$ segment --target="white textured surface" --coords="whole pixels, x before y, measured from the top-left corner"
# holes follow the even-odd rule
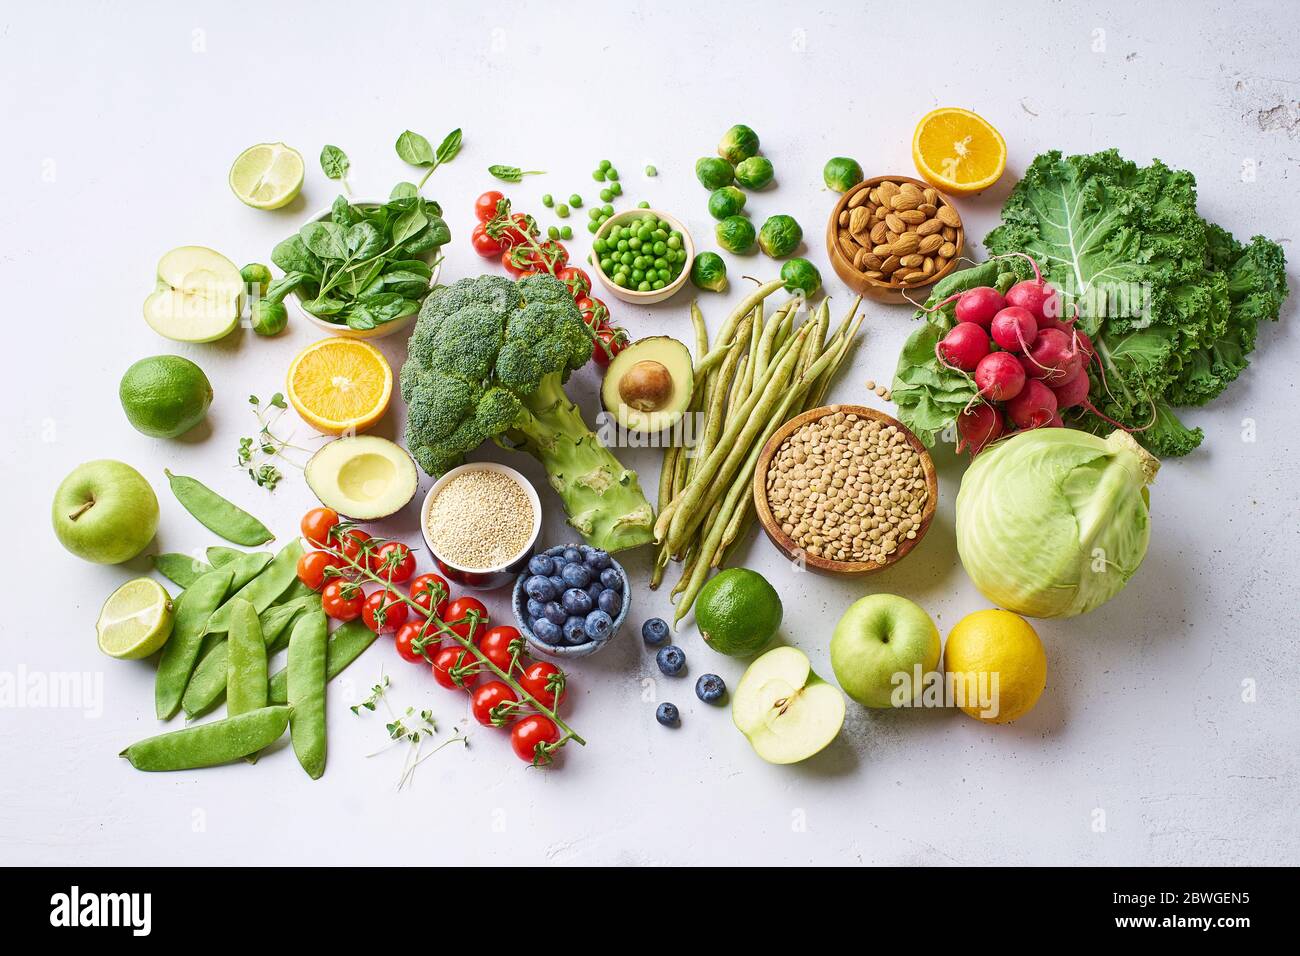
[[[1139,162],[1154,156],[1197,173],[1203,213],[1238,234],[1291,238],[1298,219],[1297,9],[1286,4],[999,4],[937,3],[904,15],[896,4],[826,3],[794,13],[791,4],[754,0],[743,5],[662,2],[625,12],[622,5],[458,4],[364,5],[316,2],[291,15],[252,3],[10,4],[0,20],[0,96],[7,135],[0,156],[0,274],[6,329],[3,441],[7,539],[0,671],[102,673],[103,715],[48,708],[0,709],[0,860],[33,863],[758,863],[1300,863],[1294,820],[1300,749],[1297,655],[1296,310],[1293,297],[1279,326],[1262,330],[1254,367],[1217,402],[1187,416],[1208,434],[1200,453],[1165,465],[1153,490],[1155,537],[1144,569],[1120,597],[1086,618],[1040,625],[1050,658],[1049,688],[1034,713],[1011,727],[987,728],[952,712],[851,713],[838,743],[805,766],[777,768],[759,762],[726,714],[694,699],[694,676],[715,669],[733,686],[743,669],[683,633],[690,678],[660,678],[632,626],[609,651],[573,667],[571,723],[591,740],[550,773],[523,769],[500,734],[480,729],[469,752],[445,750],[423,766],[411,791],[394,794],[400,756],[364,757],[384,743],[380,718],[353,718],[343,698],[387,669],[396,703],[431,706],[445,727],[464,716],[464,701],[378,645],[331,689],[329,770],[312,783],[285,752],[250,765],[189,774],[140,775],[115,755],[128,742],[154,732],[151,665],[108,661],[94,647],[93,620],[105,594],[144,566],[90,567],[63,553],[49,531],[47,508],[55,485],[79,461],[110,456],[135,464],[155,483],[163,508],[158,547],[186,551],[212,542],[165,492],[162,467],[208,479],[289,535],[311,497],[296,476],[269,497],[229,465],[250,418],[244,398],[278,390],[290,356],[318,335],[301,320],[274,342],[243,332],[215,346],[184,347],[155,337],[139,316],[159,255],[184,242],[211,245],[238,261],[267,260],[272,244],[334,195],[314,161],[326,141],[351,154],[353,189],[371,195],[408,176],[391,143],[408,126],[436,140],[456,124],[465,128],[465,151],[429,181],[455,232],[445,278],[483,271],[468,245],[472,197],[492,184],[483,167],[502,162],[551,171],[507,192],[536,214],[541,193],[596,195],[588,170],[607,156],[623,171],[627,195],[681,214],[706,247],[710,223],[690,166],[737,120],[758,129],[780,185],[750,200],[755,215],[789,211],[806,227],[812,257],[832,280],[820,239],[833,196],[821,187],[821,164],[832,154],[856,155],[869,173],[912,172],[909,142],[915,120],[934,105],[968,105],[995,122],[1011,144],[1009,175],[989,194],[961,204],[972,237],[986,231],[1016,174],[1039,150],[1117,148]],[[208,438],[165,444],[134,433],[116,403],[117,378],[134,359],[163,351],[188,355],[207,369],[217,392]],[[945,453],[941,515],[918,553],[865,587],[908,595],[933,612],[942,630],[984,603],[966,579],[953,551],[952,506],[959,470]],[[785,596],[786,634],[829,677],[827,637],[841,611],[865,586],[790,575],[762,539],[747,554]],[[282,139],[302,150],[310,165],[302,200],[277,214],[252,211],[235,201],[224,182],[231,159],[250,143]],[[888,379],[910,322],[905,311],[872,307],[862,347],[832,397],[863,400],[865,378]],[[689,335],[685,295],[654,309],[615,308],[630,332]],[[651,694],[681,705],[684,726],[671,732],[654,723]],[[636,591],[633,619],[667,611],[666,594]],[[382,529],[417,544],[416,504]],[[597,378],[580,373],[571,387],[591,410]],[[657,454],[627,456],[654,488]],[[774,272],[762,258],[731,262],[731,274]],[[728,306],[707,294],[702,304],[715,327]],[[627,560],[634,579],[645,582],[648,551]],[[633,76],[656,84],[632,105]],[[1241,441],[1242,420],[1254,420],[1258,441]],[[502,455],[537,480],[534,461]],[[1258,700],[1243,703],[1243,681],[1254,681]],[[546,536],[562,535],[554,507]],[[403,347],[382,345],[396,365]]]

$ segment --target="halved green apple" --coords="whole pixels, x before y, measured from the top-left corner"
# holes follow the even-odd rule
[[[181,246],[165,254],[158,264],[156,289],[144,302],[144,316],[150,327],[163,336],[177,341],[199,343],[216,341],[237,328],[242,313],[244,282],[237,267],[230,260],[213,250],[198,246]]]
[[[734,723],[744,733],[759,756],[770,763],[789,764],[803,760],[819,752],[835,738],[841,729],[845,715],[845,700],[839,689],[821,679],[812,670],[808,657],[796,648],[783,646],[774,649],[757,658],[748,668],[734,691],[731,710]]]

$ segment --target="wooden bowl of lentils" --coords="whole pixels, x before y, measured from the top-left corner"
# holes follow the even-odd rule
[[[756,470],[753,491],[757,515],[770,540],[789,560],[802,562],[809,569],[832,575],[859,575],[882,570],[907,556],[926,534],[934,515],[938,496],[937,473],[929,453],[913,433],[896,419],[867,407],[837,404],[816,408],[799,415],[777,430],[762,449]]]

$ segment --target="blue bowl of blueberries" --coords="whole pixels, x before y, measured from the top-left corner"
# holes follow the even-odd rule
[[[588,656],[603,648],[618,631],[627,617],[630,601],[630,584],[626,572],[607,552],[587,545],[568,544],[550,548],[531,557],[527,568],[516,581],[512,604],[519,628],[531,649],[559,659]]]

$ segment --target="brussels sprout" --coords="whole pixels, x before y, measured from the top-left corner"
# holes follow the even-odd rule
[[[738,124],[730,128],[721,140],[717,151],[719,155],[733,166],[757,154],[759,147],[759,139],[757,135],[750,127]]]
[[[752,247],[755,240],[755,230],[751,221],[739,215],[726,217],[715,226],[715,233],[718,244],[727,251],[738,254],[747,253]]]
[[[710,196],[708,203],[709,213],[717,220],[740,214],[746,204],[746,196],[741,190],[733,186],[726,186],[714,191]]]
[[[705,157],[698,160],[695,165],[695,170],[697,178],[704,187],[710,190],[715,190],[731,184],[734,180],[734,171],[732,165],[723,159],[715,157]]]
[[[822,281],[818,268],[805,258],[793,258],[784,263],[781,269],[780,276],[784,283],[785,290],[792,293],[800,292],[807,298],[811,298],[821,287]]]
[[[766,157],[756,156],[742,161],[735,169],[735,178],[738,183],[745,188],[755,190],[764,188],[772,181],[774,172],[772,164]]]
[[[781,258],[793,252],[802,240],[802,229],[793,217],[786,215],[775,215],[765,221],[757,238],[763,252],[772,258]]]
[[[825,184],[829,189],[842,193],[847,191],[859,182],[863,181],[864,176],[862,168],[856,160],[848,157],[834,157],[826,162],[823,173]]]
[[[284,330],[287,324],[287,310],[283,303],[260,298],[252,304],[251,323],[255,333],[262,336],[273,336]]]
[[[728,283],[725,263],[721,256],[712,252],[703,252],[695,258],[691,271],[690,278],[694,285],[703,290],[718,292],[722,292],[726,290]]]
[[[260,263],[251,263],[244,266],[240,271],[243,282],[247,285],[255,288],[258,295],[265,295],[268,286],[272,279],[269,267]]]

